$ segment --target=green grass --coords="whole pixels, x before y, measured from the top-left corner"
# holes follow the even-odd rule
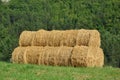
[[[107,67],[101,68],[84,68],[76,67],[78,68],[70,67],[66,67],[44,66],[33,65],[27,64],[28,65],[24,64],[15,64],[3,62],[0,62],[0,80],[120,80],[120,69],[118,68]]]

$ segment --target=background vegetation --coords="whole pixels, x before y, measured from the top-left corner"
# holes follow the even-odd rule
[[[18,46],[18,41],[20,33],[24,30],[34,30],[43,29],[50,30],[57,29],[61,30],[72,29],[82,29],[80,28],[89,29],[98,29],[101,34],[102,43],[101,47],[103,48],[105,56],[105,65],[110,65],[116,67],[120,67],[120,1],[118,0],[12,0],[8,3],[4,3],[0,2],[0,60],[3,61],[9,61],[11,54],[14,49],[14,48]]]

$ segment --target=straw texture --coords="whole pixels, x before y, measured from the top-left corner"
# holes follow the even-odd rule
[[[84,46],[76,46],[73,48],[73,52],[71,58],[71,62],[72,66],[79,67],[79,66],[82,67],[102,67],[104,63],[104,57],[103,52],[101,48],[97,48]]]
[[[32,44],[33,37],[35,36],[35,32],[33,31],[23,31],[20,36],[19,41],[19,45],[22,46],[31,46]]]
[[[32,46],[47,46],[48,40],[48,38],[49,32],[45,30],[40,30],[36,32],[34,36],[34,39],[32,41]]]
[[[48,65],[61,66],[66,66],[70,65],[70,62],[69,62],[72,49],[72,47],[44,47],[44,49],[42,53],[39,57],[39,62],[38,60],[39,64],[38,62],[39,66],[40,64],[44,65]]]
[[[12,62],[15,63],[35,64],[42,65],[62,66],[66,66],[83,67],[103,67],[104,63],[104,56],[103,51],[100,47],[101,43],[100,38],[100,33],[96,30],[88,30],[84,29],[76,30],[56,30],[48,31],[41,29],[42,30],[34,31],[23,31],[20,36],[19,41],[19,47],[15,48],[12,54]]]
[[[26,50],[26,48],[22,47],[18,47],[16,48],[15,48],[12,54],[12,59],[13,63],[26,63],[26,59],[24,53]]]
[[[86,46],[100,47],[101,44],[99,43],[101,42],[100,39],[100,33],[96,30],[88,30],[82,29],[78,31],[78,37],[77,35],[76,45],[83,46],[81,45]]]
[[[100,45],[100,33],[96,30],[88,30],[82,29],[80,30],[67,30],[63,31],[55,30],[51,31],[41,30],[34,32],[36,31],[32,32],[34,31],[23,31],[20,36],[19,43],[20,46],[32,46],[30,45],[35,46],[66,46],[73,47],[77,45],[82,46],[80,45],[87,46],[100,47],[101,43]]]

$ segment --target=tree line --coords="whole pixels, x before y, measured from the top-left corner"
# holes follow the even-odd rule
[[[120,67],[120,19],[120,1],[118,0],[11,0],[10,2],[6,3],[0,2],[0,60],[3,61],[9,61],[12,52],[17,45],[18,47],[18,41],[20,34],[23,30],[32,30],[32,31],[40,29],[51,30],[58,30],[77,29],[82,29],[80,28],[89,29],[98,29],[101,34],[101,47],[103,48],[105,56],[105,65],[108,65],[116,67]]]

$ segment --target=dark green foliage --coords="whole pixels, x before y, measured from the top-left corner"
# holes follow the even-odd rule
[[[120,46],[120,35],[119,34],[115,35],[113,34],[108,31],[104,30],[101,31],[102,35],[102,47],[104,50],[106,61],[105,59],[106,64],[111,65],[116,67],[120,67],[120,48],[119,50]]]
[[[4,3],[0,2],[0,60],[5,60],[5,61],[10,59],[11,55],[12,52],[15,47],[18,46],[18,41],[20,33],[24,30],[34,30],[43,29],[50,30],[57,29],[61,30],[72,29],[82,29],[80,28],[89,29],[96,29],[100,31],[101,33],[102,42],[102,46],[100,46],[104,49],[105,57],[105,63],[106,65],[110,65],[120,67],[120,19],[120,1],[118,0],[12,0],[8,3]]]

